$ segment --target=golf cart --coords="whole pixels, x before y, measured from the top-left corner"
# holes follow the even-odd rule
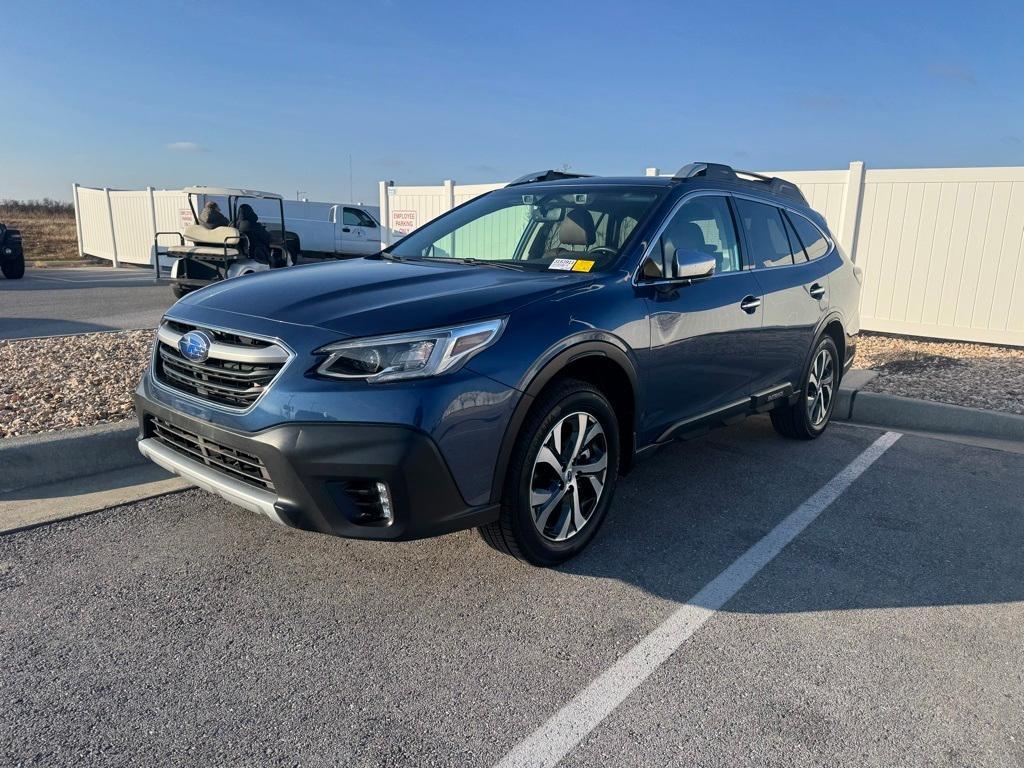
[[[187,195],[194,223],[185,226],[184,232],[157,232],[154,238],[155,268],[159,279],[159,237],[164,236],[178,237],[179,243],[166,247],[165,253],[173,259],[170,275],[172,292],[178,299],[190,291],[213,282],[275,268],[291,266],[295,263],[298,242],[295,234],[286,230],[285,225],[283,200],[279,194],[242,189],[196,186],[183,189]],[[200,223],[198,213],[210,198],[220,202],[226,198],[226,216],[231,223],[236,222],[239,208],[247,199],[276,201],[280,216],[280,227],[273,225],[266,227],[270,238],[270,256],[267,262],[250,257],[249,239],[234,226],[220,226],[210,229]]]

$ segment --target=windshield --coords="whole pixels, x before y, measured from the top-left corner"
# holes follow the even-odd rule
[[[604,272],[613,265],[634,231],[664,191],[659,188],[581,185],[529,192],[519,188],[505,188],[474,200],[449,215],[429,223],[385,251],[384,258],[451,260],[469,263],[479,262],[522,269],[550,269],[583,272]]]

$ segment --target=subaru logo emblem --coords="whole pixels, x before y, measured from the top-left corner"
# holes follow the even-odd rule
[[[202,363],[208,358],[212,342],[211,338],[204,332],[194,330],[183,335],[178,341],[177,345],[180,352],[185,358],[193,362]]]

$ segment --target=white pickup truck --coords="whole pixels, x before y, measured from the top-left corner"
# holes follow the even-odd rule
[[[345,256],[363,256],[376,253],[381,250],[382,230],[377,207],[358,204],[341,204],[284,200],[284,211],[287,229],[298,237],[300,254],[305,257],[322,258]],[[258,205],[253,206],[269,229],[274,227],[274,211],[269,210],[266,217]]]

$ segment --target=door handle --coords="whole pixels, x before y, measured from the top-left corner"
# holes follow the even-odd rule
[[[820,300],[824,296],[826,291],[824,287],[818,283],[815,283],[810,286],[809,291],[810,296],[815,299]]]
[[[348,233],[351,231],[349,227],[343,227],[341,232]]]
[[[761,304],[761,299],[751,295],[747,295],[740,303],[740,308],[749,314],[753,314]]]

